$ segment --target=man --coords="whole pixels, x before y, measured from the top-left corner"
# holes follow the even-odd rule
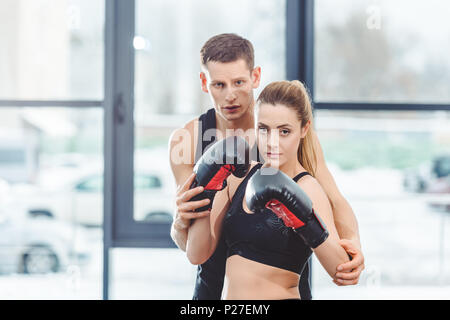
[[[171,230],[171,236],[179,248],[185,251],[189,226],[196,219],[210,214],[209,210],[193,212],[211,203],[209,200],[189,201],[195,196],[203,192],[203,187],[189,189],[194,179],[193,169],[196,162],[205,150],[214,142],[232,135],[245,136],[250,146],[255,146],[254,117],[254,106],[255,102],[253,91],[260,85],[261,67],[254,67],[254,55],[252,43],[236,34],[222,34],[213,37],[206,42],[201,50],[201,60],[202,70],[200,77],[202,91],[209,94],[214,106],[198,118],[192,120],[173,132],[169,140],[170,162],[177,186],[177,211]],[[352,285],[358,283],[360,274],[364,267],[364,259],[361,249],[357,221],[350,206],[340,193],[325,163],[323,154],[319,141],[315,135],[316,148],[318,155],[318,164],[316,177],[329,198],[333,211],[334,221],[340,237],[342,246],[353,259],[349,262],[340,266],[337,271],[337,285]],[[193,299],[220,299],[224,280],[226,255],[226,245],[220,240],[216,250],[207,262],[199,266]],[[311,299],[309,280],[309,269],[307,265],[301,276],[299,287],[302,299]],[[261,161],[257,151],[254,160]]]

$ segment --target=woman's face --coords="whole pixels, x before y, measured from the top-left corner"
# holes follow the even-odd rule
[[[265,162],[270,162],[271,167],[279,168],[299,160],[297,154],[301,138],[305,136],[309,127],[309,122],[301,129],[301,123],[298,119],[296,111],[284,105],[279,104],[275,105],[262,103],[257,105],[255,118],[256,126],[258,148],[261,154],[264,158]]]

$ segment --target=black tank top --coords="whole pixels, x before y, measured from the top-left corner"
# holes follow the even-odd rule
[[[198,131],[199,129],[198,135],[197,146],[195,154],[195,164],[203,154],[216,140],[216,136],[215,132],[216,126],[215,109],[211,108],[205,113],[200,116],[198,122]],[[213,133],[210,135],[206,133]]]
[[[216,130],[216,122],[215,109],[211,107],[207,112],[203,114],[199,117],[198,126],[198,134],[197,145],[195,155],[195,164],[206,150],[210,147],[217,141]],[[250,159],[259,162],[263,163],[264,161],[263,157],[260,154],[256,144],[252,146],[250,154]]]
[[[193,298],[193,300],[220,300],[222,292],[225,274],[225,267],[227,256],[227,247],[223,236],[218,243],[215,251],[211,257],[203,264],[198,266]],[[214,108],[211,108],[201,115],[198,120],[199,128],[197,146],[195,156],[195,164],[201,156],[216,140],[216,136],[214,131],[216,128],[216,117]],[[311,260],[309,260],[301,276],[299,284],[301,297],[305,300],[310,300],[311,298],[309,265]],[[261,163],[264,160],[256,149],[257,159],[252,159]],[[253,148],[258,147],[254,144]],[[251,155],[255,154],[253,151]]]
[[[300,275],[312,253],[311,248],[306,245],[302,238],[297,235],[291,228],[285,226],[282,220],[275,215],[271,210],[267,209],[251,214],[245,212],[242,205],[246,187],[249,179],[263,164],[257,164],[251,170],[239,186],[234,194],[230,208],[225,217],[223,228],[223,233],[228,249],[228,257],[236,254],[248,259],[268,265],[294,272]],[[302,177],[310,174],[306,172],[302,172],[292,179],[297,182]]]

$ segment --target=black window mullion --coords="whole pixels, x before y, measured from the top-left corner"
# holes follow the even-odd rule
[[[312,99],[314,95],[314,6],[314,0],[287,0],[286,5],[286,73],[287,80],[299,80],[303,82],[310,92]]]
[[[175,247],[170,238],[170,224],[161,224],[134,220],[134,187],[133,183],[134,173],[134,102],[133,98],[134,88],[134,54],[133,40],[135,32],[135,1],[113,1],[115,14],[109,13],[113,16],[114,24],[109,27],[111,34],[110,39],[113,43],[108,47],[107,70],[110,70],[105,83],[108,88],[104,99],[108,95],[105,111],[108,115],[106,121],[110,122],[108,130],[105,134],[105,140],[110,133],[113,137],[109,144],[109,153],[113,160],[108,160],[108,154],[105,152],[105,161],[112,161],[109,165],[110,180],[105,177],[113,186],[104,185],[113,195],[113,199],[108,199],[111,213],[111,221],[104,220],[105,226],[105,231],[111,234],[111,247]],[[105,168],[109,167],[105,163]],[[109,213],[105,211],[105,215]]]

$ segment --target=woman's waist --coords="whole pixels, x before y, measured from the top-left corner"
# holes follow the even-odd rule
[[[299,298],[299,275],[293,272],[251,260],[239,255],[232,255],[227,259],[226,266],[226,290],[228,299],[274,299]]]

